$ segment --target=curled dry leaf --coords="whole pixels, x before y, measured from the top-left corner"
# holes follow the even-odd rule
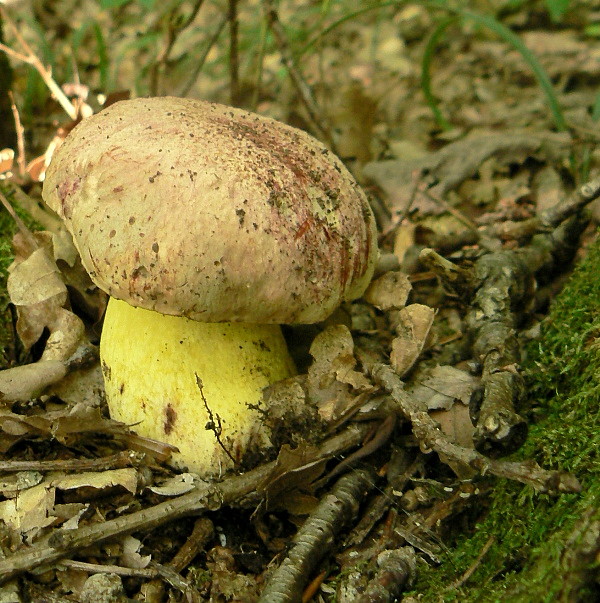
[[[65,307],[68,303],[68,291],[60,271],[55,261],[53,239],[51,233],[34,233],[38,248],[32,249],[24,240],[20,232],[14,238],[15,259],[9,270],[7,288],[10,299],[17,309],[17,332],[26,351],[40,338],[45,328],[50,331],[49,346],[45,360],[56,359],[65,360],[73,354],[82,341],[84,330],[83,322]]]
[[[349,329],[344,325],[331,325],[316,337],[311,345],[310,352],[314,360],[308,371],[308,391],[310,400],[317,404],[321,417],[326,420],[333,420],[341,415],[347,407],[351,405],[357,392],[370,390],[372,385],[365,375],[355,370],[356,362],[354,355],[354,343]]]
[[[142,545],[141,541],[130,535],[124,537],[123,542],[123,551],[119,561],[121,566],[137,569],[142,569],[147,567],[151,560],[151,555],[141,555],[140,552]]]
[[[414,365],[424,348],[435,316],[435,309],[421,304],[412,304],[398,311],[396,331],[398,336],[393,339],[390,360],[394,369],[399,376],[405,375]]]
[[[372,282],[365,293],[364,298],[379,309],[383,311],[394,309],[400,309],[405,306],[412,287],[407,274],[395,271],[386,273]]]

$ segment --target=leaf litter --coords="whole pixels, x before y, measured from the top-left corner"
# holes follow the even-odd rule
[[[221,544],[206,544],[205,566],[212,574],[199,590],[224,600],[258,600],[262,580],[279,589],[278,578],[262,573],[272,552],[281,552],[294,531],[273,513],[284,511],[294,524],[329,510],[324,499],[336,464],[351,470],[334,488],[372,494],[360,520],[369,525],[351,545],[334,550],[347,576],[335,591],[324,584],[321,592],[345,601],[361,600],[356,592],[373,592],[391,571],[398,584],[410,584],[416,570],[414,550],[436,564],[441,550],[434,531],[439,522],[461,512],[467,499],[489,486],[489,479],[471,481],[478,474],[510,476],[544,491],[578,491],[577,480],[536,466],[489,459],[478,452],[477,415],[481,415],[482,370],[490,385],[499,374],[508,390],[517,392],[518,354],[511,354],[512,334],[500,337],[483,333],[478,321],[490,311],[490,299],[512,305],[511,292],[494,283],[469,316],[467,304],[491,272],[482,275],[477,260],[487,253],[516,250],[545,235],[536,217],[564,202],[573,190],[561,177],[574,139],[569,134],[552,132],[538,115],[544,110],[534,84],[521,90],[522,101],[511,107],[472,69],[474,55],[492,65],[506,58],[505,68],[516,80],[530,77],[519,55],[490,40],[476,40],[451,68],[434,74],[438,91],[461,129],[437,137],[429,115],[410,94],[420,40],[431,25],[431,16],[420,7],[406,7],[393,17],[402,37],[384,23],[380,41],[370,40],[371,30],[358,27],[351,36],[340,38],[340,48],[306,58],[305,73],[319,72],[325,98],[324,115],[330,118],[339,153],[377,194],[373,202],[381,225],[381,248],[397,257],[398,265],[382,272],[341,323],[325,325],[311,339],[307,373],[269,388],[265,395],[273,401],[273,411],[267,418],[277,436],[269,464],[220,485],[219,503],[203,491],[211,487],[188,474],[174,474],[168,465],[168,448],[134,435],[135,426],[122,425],[106,416],[95,344],[106,297],[90,282],[64,230],[34,233],[35,244],[22,233],[16,235],[7,291],[16,310],[22,362],[1,372],[0,448],[20,461],[51,459],[59,470],[19,471],[4,486],[0,512],[10,532],[15,567],[35,572],[33,559],[17,546],[21,538],[41,550],[49,541],[57,560],[92,546],[94,557],[123,568],[143,569],[172,555],[127,534],[203,510],[218,526],[221,504],[254,509],[253,522],[264,543],[251,545],[258,558],[257,571],[240,571],[243,566],[231,527],[220,532]],[[569,30],[559,42],[542,31],[525,35],[550,73],[594,74],[594,51]],[[92,460],[128,450],[142,451],[141,461],[128,468],[103,468],[98,471],[60,471],[60,463],[82,458]],[[91,601],[96,588],[85,571],[56,566],[55,574],[69,592]],[[558,245],[551,251],[564,254],[586,225],[572,218],[571,231],[557,231]],[[165,511],[163,519],[143,519],[146,509],[158,509],[164,496],[182,504],[178,511]],[[52,149],[65,134],[60,132],[30,171],[34,179],[41,178]],[[197,587],[164,579],[176,593],[196,601]],[[335,523],[352,526],[359,500],[355,497]],[[261,108],[289,116],[285,106],[265,98]],[[75,543],[68,533],[82,527],[97,531]],[[537,285],[533,273],[524,278],[526,294],[533,298]],[[452,256],[452,264],[422,250],[425,245]],[[173,525],[173,546],[185,549],[187,540]],[[432,462],[432,450],[454,471],[454,476]],[[0,569],[3,578],[14,575],[9,556]],[[111,588],[124,597],[123,582],[110,579]],[[371,51],[379,57],[379,70],[373,70],[368,58]],[[347,75],[352,81],[337,94],[330,94]],[[110,520],[132,521],[123,532]],[[344,441],[322,447],[334,433]],[[357,572],[357,559],[370,566]],[[486,420],[493,423],[495,406]]]

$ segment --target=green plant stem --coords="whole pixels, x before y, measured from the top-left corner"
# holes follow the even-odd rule
[[[431,35],[425,47],[422,59],[421,68],[421,88],[426,101],[430,108],[438,125],[444,130],[449,130],[453,127],[444,116],[434,95],[431,86],[431,77],[430,70],[436,47],[447,29],[452,24],[456,21],[456,17],[452,16],[446,18],[439,23]]]

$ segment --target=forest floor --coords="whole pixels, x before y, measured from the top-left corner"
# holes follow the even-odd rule
[[[2,113],[0,136],[0,154],[0,190],[16,213],[0,212],[1,329],[3,353],[0,377],[0,600],[5,601],[373,601],[593,601],[600,596],[600,289],[598,227],[600,220],[600,5],[599,1],[329,2],[93,0],[23,1],[4,7],[0,80]],[[108,418],[97,351],[106,296],[90,282],[60,221],[40,200],[44,173],[53,151],[77,122],[121,97],[182,95],[239,106],[307,130],[335,151],[367,193],[377,221],[381,254],[373,283],[364,295],[315,328],[291,326],[285,332],[300,375],[270,392],[270,402],[297,395],[299,386],[320,424],[309,432],[284,430],[284,447],[267,450],[258,465],[209,485],[170,465],[166,448],[139,442],[130,427]],[[312,548],[302,539],[317,519],[327,537]],[[332,512],[330,498],[348,501]]]

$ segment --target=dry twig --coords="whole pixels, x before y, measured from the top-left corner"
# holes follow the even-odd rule
[[[340,478],[331,491],[321,499],[316,509],[307,519],[294,537],[290,548],[284,560],[270,577],[258,602],[265,603],[290,603],[300,600],[303,590],[317,564],[335,543],[335,538],[344,525],[348,524],[356,515],[360,503],[366,493],[374,485],[372,473],[365,470],[356,470]]]
[[[10,27],[13,34],[24,51],[25,54],[16,51],[4,44],[0,43],[0,49],[11,57],[31,65],[36,69],[53,95],[71,119],[75,120],[77,117],[77,110],[52,77],[50,69],[46,68],[34,52],[20,33],[15,24],[9,16],[6,10],[0,8],[0,13]]]
[[[539,491],[548,493],[581,492],[581,486],[574,476],[558,471],[549,471],[543,469],[533,461],[517,462],[500,461],[488,458],[475,450],[456,445],[442,432],[437,423],[429,414],[425,405],[411,397],[404,389],[404,384],[390,366],[376,363],[371,370],[372,378],[388,391],[398,406],[399,412],[411,420],[414,433],[423,448],[434,451],[447,458],[471,467],[483,475],[487,473],[515,480],[529,485]]]
[[[190,492],[176,499],[170,500],[140,511],[102,523],[81,527],[76,530],[57,529],[31,546],[23,549],[0,561],[0,583],[38,566],[51,563],[68,556],[79,549],[140,530],[149,530],[171,521],[207,510],[216,510],[226,505],[262,496],[256,490],[257,485],[267,479],[276,464],[271,462],[246,473],[230,477],[219,483],[203,483],[197,486]],[[311,462],[331,457],[359,444],[369,428],[367,425],[353,425],[341,433],[324,442],[316,452]]]
[[[514,411],[524,394],[523,379],[519,371],[520,347],[517,335],[517,328],[528,307],[532,307],[537,280],[544,280],[556,270],[568,265],[577,247],[580,236],[589,220],[580,210],[600,195],[600,179],[583,186],[569,199],[542,213],[536,225],[542,230],[555,226],[555,230],[535,235],[527,246],[513,250],[502,250],[484,255],[469,268],[462,268],[447,260],[431,249],[421,251],[421,260],[438,275],[446,287],[464,298],[471,300],[466,318],[472,341],[473,357],[482,364],[482,379],[480,395],[472,398],[471,411],[472,419],[476,427],[474,440],[478,450],[498,456],[512,452],[522,444],[527,434],[527,423]]]

